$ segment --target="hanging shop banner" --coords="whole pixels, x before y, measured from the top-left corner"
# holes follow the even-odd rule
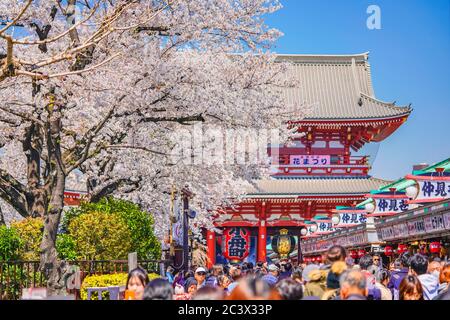
[[[382,192],[374,194],[366,194],[365,197],[373,199],[373,201],[365,206],[368,212],[367,217],[377,217],[388,216],[398,214],[406,211],[409,209],[408,198],[404,192],[396,192],[394,188],[392,192]]]
[[[333,228],[332,222],[318,222],[317,225],[317,230],[315,234],[322,235],[329,234],[338,230],[339,229]]]
[[[181,221],[174,223],[172,226],[172,238],[175,243],[179,245],[182,245],[183,243],[183,225],[182,221]]]
[[[330,156],[328,155],[290,155],[290,165],[297,166],[326,166],[330,164]]]
[[[445,228],[444,219],[442,215],[437,215],[433,216],[430,216],[424,217],[424,224],[426,232],[435,232],[445,230]]]
[[[407,179],[415,180],[416,182],[415,188],[417,189],[416,196],[411,200],[407,202],[411,203],[423,203],[441,201],[450,198],[450,178],[449,173],[442,173],[441,176],[436,176],[436,173],[433,172],[434,176],[425,175],[421,176],[408,175],[404,177]]]
[[[367,214],[366,210],[357,209],[350,207],[351,208],[339,207],[340,208],[331,211],[336,214],[332,219],[334,228],[344,228],[351,227],[362,224],[366,223],[367,220],[366,215]]]
[[[248,256],[249,252],[250,244],[250,232],[247,228],[237,227],[230,228],[226,228],[224,232],[224,249],[224,256],[229,260],[236,261],[241,261]]]
[[[450,229],[450,212],[448,212],[443,215],[444,223],[446,229]]]
[[[417,219],[410,221],[407,222],[408,226],[408,232],[409,236],[413,236],[425,233],[426,231],[424,222],[422,218],[418,219]]]

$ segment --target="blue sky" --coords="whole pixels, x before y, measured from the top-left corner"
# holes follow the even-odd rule
[[[414,110],[407,121],[392,135],[380,144],[376,156],[371,173],[375,177],[395,180],[410,172],[413,164],[424,162],[431,164],[450,157],[450,0],[374,0],[370,1],[360,0],[280,0],[284,8],[265,19],[267,24],[283,32],[284,36],[278,40],[274,51],[278,53],[297,53],[346,54],[370,51],[369,60],[371,64],[374,89],[377,98],[384,101],[396,101],[398,106],[411,103]],[[369,30],[366,25],[366,21],[369,16],[366,12],[369,5],[378,5],[381,10],[381,30]],[[372,146],[370,151],[376,150],[377,146]]]

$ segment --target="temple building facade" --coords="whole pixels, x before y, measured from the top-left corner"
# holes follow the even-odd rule
[[[369,155],[355,155],[365,144],[385,140],[406,121],[412,110],[409,106],[397,106],[393,103],[383,102],[376,98],[372,84],[371,71],[367,53],[351,55],[278,55],[277,60],[281,62],[289,62],[293,65],[289,70],[298,82],[300,87],[284,89],[285,103],[312,106],[311,113],[301,120],[294,119],[287,125],[295,127],[302,136],[289,145],[272,146],[268,150],[274,170],[270,179],[255,181],[255,187],[248,191],[244,199],[235,208],[227,208],[215,218],[215,225],[224,230],[220,236],[209,229],[206,233],[209,264],[236,261],[264,262],[282,258],[301,259],[300,252],[301,239],[306,239],[313,234],[326,234],[334,230],[331,218],[337,206],[351,207],[364,201],[369,191],[389,185],[392,181],[387,181],[370,176]],[[354,216],[358,219],[367,219],[362,216]]]

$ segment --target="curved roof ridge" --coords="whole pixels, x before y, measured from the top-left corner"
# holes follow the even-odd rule
[[[379,99],[375,97],[373,97],[362,92],[360,92],[360,95],[364,98],[378,104],[383,106],[392,110],[402,112],[398,115],[403,114],[410,113],[413,109],[411,108],[411,104],[407,106],[406,105],[402,106],[398,106],[394,105],[394,102],[386,102]]]
[[[352,54],[292,54],[279,54],[275,53],[276,60],[281,60],[293,62],[295,63],[296,61],[301,62],[333,63],[334,62],[338,63],[339,62],[351,63],[352,59],[359,63],[367,63],[368,59],[369,52],[362,52],[364,53]]]

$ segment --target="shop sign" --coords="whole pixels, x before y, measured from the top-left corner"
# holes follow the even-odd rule
[[[357,225],[366,223],[367,220],[365,212],[355,213],[354,213],[350,211],[349,212],[345,212],[339,213],[339,222],[332,227],[337,228],[343,228],[355,226]]]
[[[406,202],[407,198],[402,199],[396,198],[376,198],[375,201],[376,205],[375,207],[375,211],[369,216],[377,216],[392,215],[401,213],[406,211],[409,209],[409,205]]]
[[[393,226],[394,239],[395,238],[402,238],[408,236],[408,225],[405,223],[400,223],[398,224]]]
[[[414,199],[407,202],[411,203],[415,203],[432,202],[439,201],[450,198],[450,176],[424,176],[406,175],[405,178],[407,179],[411,179],[416,181],[417,194]]]
[[[444,220],[442,215],[436,215],[434,216],[430,216],[424,217],[424,221],[425,227],[426,232],[432,232],[444,230],[445,228]]]
[[[392,226],[389,226],[381,228],[381,237],[383,240],[387,240],[395,238],[394,231]]]
[[[426,232],[425,225],[423,219],[415,219],[417,220],[409,221],[408,224],[408,233],[411,237],[412,236],[425,233]]]
[[[348,242],[348,244],[353,245],[359,245],[364,244],[368,242],[367,235],[365,232],[359,232],[361,233],[356,233],[352,235],[347,236]]]
[[[448,212],[443,215],[444,223],[446,229],[450,229],[450,212]]]

